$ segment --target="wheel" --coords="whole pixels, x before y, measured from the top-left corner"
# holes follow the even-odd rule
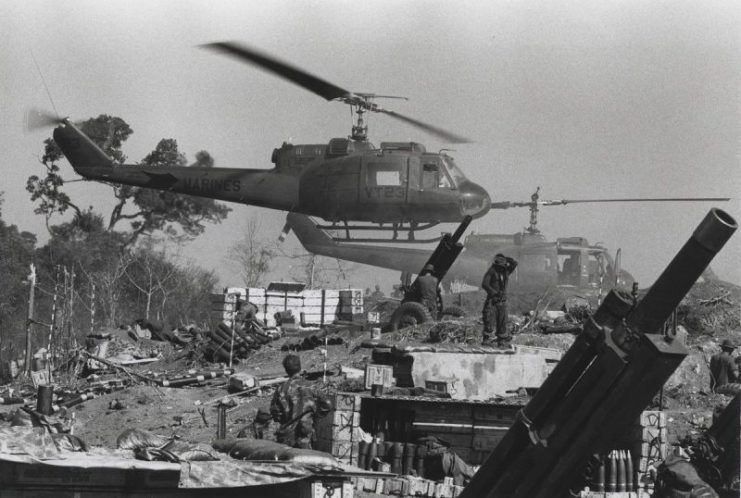
[[[443,308],[441,315],[442,318],[448,317],[449,318],[461,318],[465,316],[466,312],[462,308],[458,306],[453,305]]]
[[[421,303],[409,301],[401,304],[400,307],[395,310],[390,319],[391,330],[396,331],[402,328],[433,321],[432,316],[427,308],[423,305]]]

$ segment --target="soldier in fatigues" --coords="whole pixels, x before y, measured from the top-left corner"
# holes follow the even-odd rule
[[[732,354],[736,347],[730,339],[724,339],[721,345],[721,352],[713,355],[710,362],[711,384],[713,391],[726,384],[739,383],[739,374],[735,363]]]
[[[494,339],[491,332],[496,331],[496,346],[501,347],[507,347],[511,340],[511,335],[507,329],[507,320],[506,289],[509,276],[517,266],[517,262],[511,258],[498,253],[483,279],[482,286],[487,295],[483,310],[483,321],[484,325],[483,338],[483,345],[494,345]]]
[[[301,367],[300,358],[295,355],[287,355],[283,361],[284,368],[289,377],[288,381],[276,389],[271,403],[270,410],[273,420],[281,424],[276,433],[276,440],[281,443],[298,448],[312,449],[314,439],[314,428],[315,418],[324,416],[329,413],[331,407],[325,397],[301,377]]]
[[[440,294],[440,289],[438,280],[434,275],[435,270],[433,264],[426,264],[421,273],[412,285],[411,290],[412,296],[427,308],[434,319],[437,318],[438,301],[441,299]]]

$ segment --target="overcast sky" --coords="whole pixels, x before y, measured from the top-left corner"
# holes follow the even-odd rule
[[[741,1],[570,1],[566,2],[466,1],[433,2],[369,1],[130,1],[5,1],[0,27],[0,140],[3,155],[0,191],[4,191],[3,218],[44,236],[44,219],[35,215],[25,187],[26,177],[43,172],[37,161],[49,131],[23,132],[23,115],[28,106],[51,108],[33,53],[60,114],[81,120],[103,113],[122,116],[135,131],[123,149],[132,163],[143,158],[161,138],[175,138],[191,160],[196,151],[206,149],[225,167],[269,167],[272,149],[289,139],[294,143],[319,143],[350,133],[349,111],[257,69],[195,47],[201,42],[239,40],[292,62],[346,89],[406,96],[411,100],[384,103],[397,111],[471,137],[476,143],[456,146],[455,158],[468,177],[487,188],[494,200],[526,200],[538,185],[543,198],[726,196],[735,198],[721,206],[737,219],[741,216],[739,154],[741,131]],[[575,205],[542,209],[539,225],[549,237],[582,236],[623,252],[623,264],[645,287],[654,281],[711,206],[710,204]],[[225,285],[237,285],[223,259],[227,247],[239,238],[250,216],[262,219],[268,237],[278,236],[286,215],[258,208],[235,205],[229,219],[183,249],[184,254],[219,272]],[[449,146],[383,116],[370,117],[370,140],[415,140],[434,150]],[[495,211],[470,226],[477,232],[513,233],[527,225],[527,211]],[[741,284],[741,235],[737,235],[712,265],[721,277]],[[69,183],[68,192],[80,205],[106,209],[111,190],[95,183]],[[395,274],[361,270],[354,285],[391,287]],[[68,166],[64,178],[76,177]],[[292,235],[287,248],[298,246]]]

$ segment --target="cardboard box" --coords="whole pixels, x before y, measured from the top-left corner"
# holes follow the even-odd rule
[[[645,427],[666,427],[666,412],[660,411],[643,411],[639,418],[638,425]]]
[[[362,399],[359,395],[350,393],[336,393],[333,399],[333,405],[335,410],[342,411],[353,411],[358,412],[360,411]]]
[[[365,375],[365,388],[370,389],[375,384],[380,384],[386,387],[393,387],[393,367],[389,365],[380,365],[370,364],[366,366]]]

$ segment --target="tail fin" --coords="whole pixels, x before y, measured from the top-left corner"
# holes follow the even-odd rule
[[[84,174],[85,169],[96,167],[111,167],[115,162],[96,144],[86,135],[69,121],[64,119],[64,125],[54,129],[53,138],[73,167],[78,173]]]
[[[322,254],[325,252],[327,247],[335,246],[336,244],[327,233],[317,227],[309,217],[301,214],[291,212],[287,216],[287,220],[286,225],[295,232],[300,242],[307,251]]]

